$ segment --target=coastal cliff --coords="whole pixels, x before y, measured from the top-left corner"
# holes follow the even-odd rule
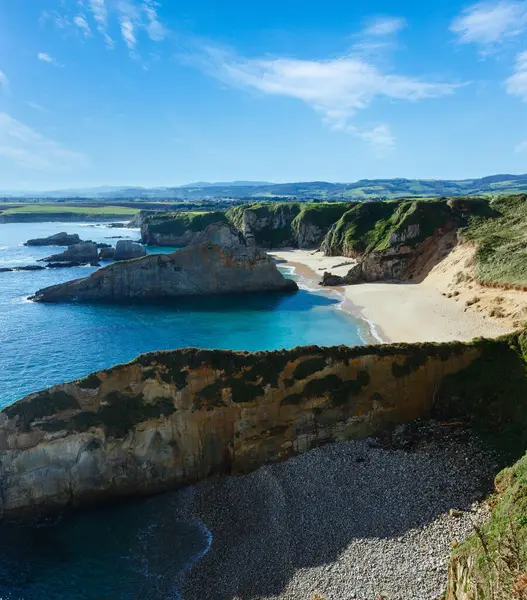
[[[298,248],[317,248],[332,224],[342,216],[350,207],[351,203],[307,203],[289,202],[287,203],[266,203],[248,204],[230,209],[227,214],[232,223],[243,233],[249,243],[267,248],[293,247]]]
[[[261,249],[249,248],[241,235],[227,224],[218,224],[209,226],[194,243],[171,254],[161,255],[151,255],[127,261],[118,262],[97,271],[90,276],[39,290],[32,299],[39,302],[102,301],[164,301],[179,297],[203,295],[242,293],[262,291],[293,291],[297,289],[296,283],[283,277],[272,260]]]
[[[141,240],[143,244],[155,246],[183,247],[193,243],[209,225],[220,223],[228,223],[225,211],[202,212],[152,213],[142,210],[132,223],[140,227],[141,233]]]
[[[107,501],[114,497],[148,494],[196,481],[214,474],[246,473],[270,461],[280,460],[327,442],[362,438],[387,431],[396,424],[433,416],[445,418],[491,410],[478,398],[473,406],[459,398],[459,389],[451,384],[464,373],[501,353],[504,358],[499,370],[518,359],[511,338],[463,343],[362,347],[306,348],[258,353],[188,349],[142,355],[134,361],[30,395],[0,412],[0,505],[3,515],[33,514],[38,511]],[[489,397],[489,408],[496,399]]]

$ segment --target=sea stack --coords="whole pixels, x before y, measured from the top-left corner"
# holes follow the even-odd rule
[[[32,300],[42,302],[100,301],[105,302],[134,301],[166,301],[173,298],[208,295],[234,294],[267,291],[294,291],[298,289],[294,281],[284,278],[270,257],[261,249],[249,246],[241,233],[230,225],[223,223],[211,225],[189,246],[167,255],[151,255],[110,265],[97,271],[88,277],[45,288],[36,292]]]

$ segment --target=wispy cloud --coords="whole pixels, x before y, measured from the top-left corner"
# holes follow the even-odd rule
[[[262,59],[247,59],[225,51],[208,47],[200,57],[193,57],[192,61],[210,74],[226,83],[240,87],[259,91],[265,94],[291,97],[304,102],[321,115],[325,123],[334,130],[346,131],[375,146],[394,147],[394,139],[387,125],[379,125],[368,131],[359,130],[351,120],[358,111],[365,108],[378,98],[387,98],[395,100],[418,101],[453,94],[459,83],[428,82],[418,78],[382,72],[378,67],[362,58],[354,55],[322,60],[304,60],[288,58]]]
[[[518,153],[520,153],[527,152],[527,140],[520,142],[515,148],[515,152]]]
[[[62,67],[63,66],[52,57],[48,54],[43,52],[39,52],[37,55],[38,60],[51,64],[58,67]]]
[[[81,14],[77,14],[73,19],[73,23],[80,31],[84,36],[84,37],[88,38],[92,36],[92,32],[85,15]]]
[[[87,166],[88,160],[83,154],[73,151],[53,140],[45,137],[35,130],[15,119],[6,113],[0,113],[0,157],[17,166],[33,170],[58,171],[64,171]]]
[[[362,33],[369,36],[384,36],[396,33],[406,27],[407,23],[406,19],[398,17],[376,17],[369,20]]]
[[[0,72],[0,92],[8,92],[9,90],[9,81],[6,75],[1,71]]]
[[[518,54],[516,58],[515,71],[513,75],[506,80],[506,89],[509,94],[519,96],[522,100],[527,102],[527,51]]]
[[[43,112],[47,113],[50,111],[47,109],[41,105],[35,102],[29,101],[25,101],[25,104],[31,108],[40,112]]]
[[[155,0],[76,0],[76,12],[68,9],[68,5],[63,1],[63,11],[43,11],[41,15],[41,25],[51,21],[57,28],[65,32],[75,32],[85,38],[91,37],[97,32],[103,39],[107,48],[114,49],[119,34],[129,51],[131,57],[135,59],[139,58],[138,48],[141,34],[154,42],[160,42],[166,38],[169,32],[166,26],[162,22],[158,13],[160,3]],[[118,26],[118,34],[115,26]]]
[[[450,28],[458,37],[459,42],[465,44],[476,44],[482,47],[482,52],[487,53],[500,44],[523,33],[527,26],[527,1],[501,0],[497,2],[479,2],[468,7],[453,21]]]

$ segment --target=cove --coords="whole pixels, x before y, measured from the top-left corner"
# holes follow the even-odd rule
[[[314,344],[321,345],[359,345],[363,343],[359,334],[360,322],[339,308],[341,300],[329,291],[313,292],[303,288],[294,294],[265,293],[232,297],[196,298],[181,301],[174,305],[145,306],[131,305],[41,305],[26,300],[37,289],[87,275],[95,270],[93,266],[28,272],[7,272],[0,275],[0,408],[30,393],[58,383],[84,376],[93,371],[131,360],[139,354],[150,351],[188,347],[246,350],[269,350]],[[60,223],[0,224],[0,268],[32,264],[55,251],[54,247],[25,247],[22,243],[31,238],[42,237],[65,231],[99,242],[115,243],[115,236],[138,240],[138,230],[110,227],[106,224]],[[150,247],[149,253],[169,252],[175,249]]]

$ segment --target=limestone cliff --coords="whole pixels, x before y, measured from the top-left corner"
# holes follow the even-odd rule
[[[269,461],[279,460],[330,441],[357,439],[389,429],[394,424],[430,416],[436,410],[437,392],[445,378],[468,367],[484,351],[484,342],[469,345],[458,343],[439,345],[318,348],[313,346],[281,351],[256,353],[187,349],[146,354],[129,363],[30,395],[0,412],[0,508],[4,515],[33,514],[40,510],[107,501],[113,497],[147,494],[193,482],[215,474],[246,473]]]
[[[442,251],[450,246],[445,241],[449,241],[452,247],[456,240],[455,233],[458,229],[467,225],[470,217],[491,215],[492,211],[487,201],[479,199],[439,199],[435,200],[405,200],[386,202],[355,203],[330,229],[322,242],[321,249],[329,256],[344,256],[357,258],[361,266],[360,277],[354,272],[354,281],[405,280],[419,276],[428,263],[440,260]]]
[[[296,283],[283,277],[272,260],[260,249],[247,247],[245,240],[237,231],[226,224],[210,225],[192,245],[167,255],[151,255],[133,260],[118,262],[97,271],[88,277],[60,284],[39,290],[32,299],[41,302],[96,301],[164,301],[185,296],[240,293],[263,291],[292,291],[297,289]]]
[[[275,202],[269,203],[248,204],[233,208],[228,211],[228,217],[233,223],[244,235],[250,244],[258,245],[267,248],[277,248],[289,246],[299,248],[317,248],[333,223],[341,217],[350,207],[350,203]]]
[[[145,245],[184,247],[194,242],[209,225],[217,223],[227,223],[225,211],[215,211],[206,213],[192,212],[166,213],[149,213],[141,210],[140,216],[134,221],[141,229],[141,240]]]

